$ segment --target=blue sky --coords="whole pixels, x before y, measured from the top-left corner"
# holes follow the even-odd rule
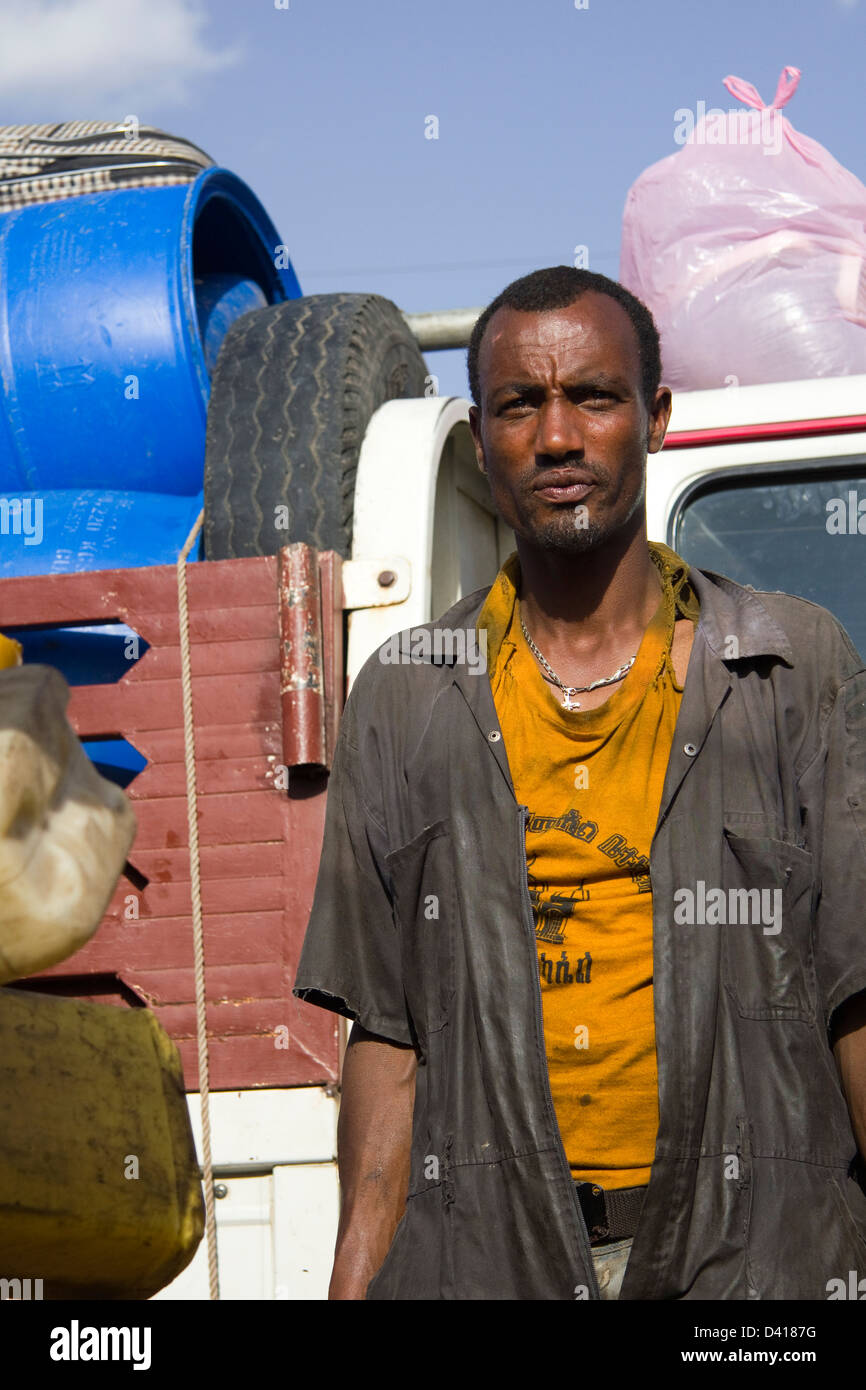
[[[728,73],[752,82],[769,103],[785,63],[803,69],[802,81],[785,114],[866,183],[862,72],[866,46],[866,0],[832,0],[795,6],[788,0],[729,0],[723,5],[697,5],[681,0],[590,0],[585,10],[568,0],[291,0],[285,10],[265,0],[53,0],[0,0],[0,123],[128,116],[185,135],[248,181],[266,205],[290,251],[304,291],[367,290],[386,295],[407,311],[486,303],[510,280],[541,265],[571,262],[577,245],[587,246],[590,268],[617,276],[622,212],[628,187],[647,165],[676,151],[674,111],[682,107],[735,105],[721,84]],[[430,354],[442,394],[466,394],[465,353]],[[425,119],[437,116],[439,139],[425,139]]]

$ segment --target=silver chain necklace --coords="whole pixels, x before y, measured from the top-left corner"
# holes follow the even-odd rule
[[[611,676],[597,680],[584,687],[570,687],[565,685],[553,670],[533,641],[527,630],[521,612],[520,617],[521,627],[525,638],[532,652],[541,663],[554,683],[563,691],[563,708],[568,710],[579,709],[581,703],[576,701],[572,702],[571,697],[578,693],[587,693],[597,688],[615,683],[623,679],[630,669],[636,658],[636,653]]]

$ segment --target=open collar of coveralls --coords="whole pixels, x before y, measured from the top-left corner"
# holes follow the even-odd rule
[[[730,665],[758,657],[776,655],[793,667],[793,651],[785,633],[760,600],[757,592],[716,573],[689,566],[688,577],[700,603],[700,617],[695,633],[664,786],[656,831],[661,827],[684,778],[695,763],[716,714],[731,689]],[[453,680],[462,693],[485,742],[513,794],[513,784],[487,672],[477,673],[455,656],[444,663],[453,665]],[[489,592],[490,585],[463,598],[430,626],[434,628],[474,627]]]

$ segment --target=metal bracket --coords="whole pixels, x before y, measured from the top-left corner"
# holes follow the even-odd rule
[[[404,602],[411,592],[411,563],[403,556],[386,556],[382,558],[344,561],[342,565],[343,609],[356,610],[395,605]]]

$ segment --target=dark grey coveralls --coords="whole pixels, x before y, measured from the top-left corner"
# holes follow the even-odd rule
[[[866,1275],[866,1189],[855,1165],[856,1145],[828,1039],[829,1016],[847,997],[866,988],[866,670],[843,629],[825,609],[790,595],[752,592],[724,577],[690,568],[701,608],[651,850],[654,934],[654,994],[660,1121],[651,1178],[621,1295],[622,1299],[826,1299],[828,1280]],[[346,705],[329,789],[325,837],[315,896],[294,993],[358,1020],[367,1031],[419,1047],[409,1199],[387,1257],[367,1290],[369,1299],[598,1299],[588,1239],[559,1134],[548,1083],[534,927],[526,880],[524,809],[515,798],[488,677],[452,660],[384,664],[374,652],[359,674]],[[782,929],[771,935],[759,925],[676,925],[674,893],[700,881],[711,887],[782,889]],[[429,628],[474,629],[487,589],[463,598]]]

